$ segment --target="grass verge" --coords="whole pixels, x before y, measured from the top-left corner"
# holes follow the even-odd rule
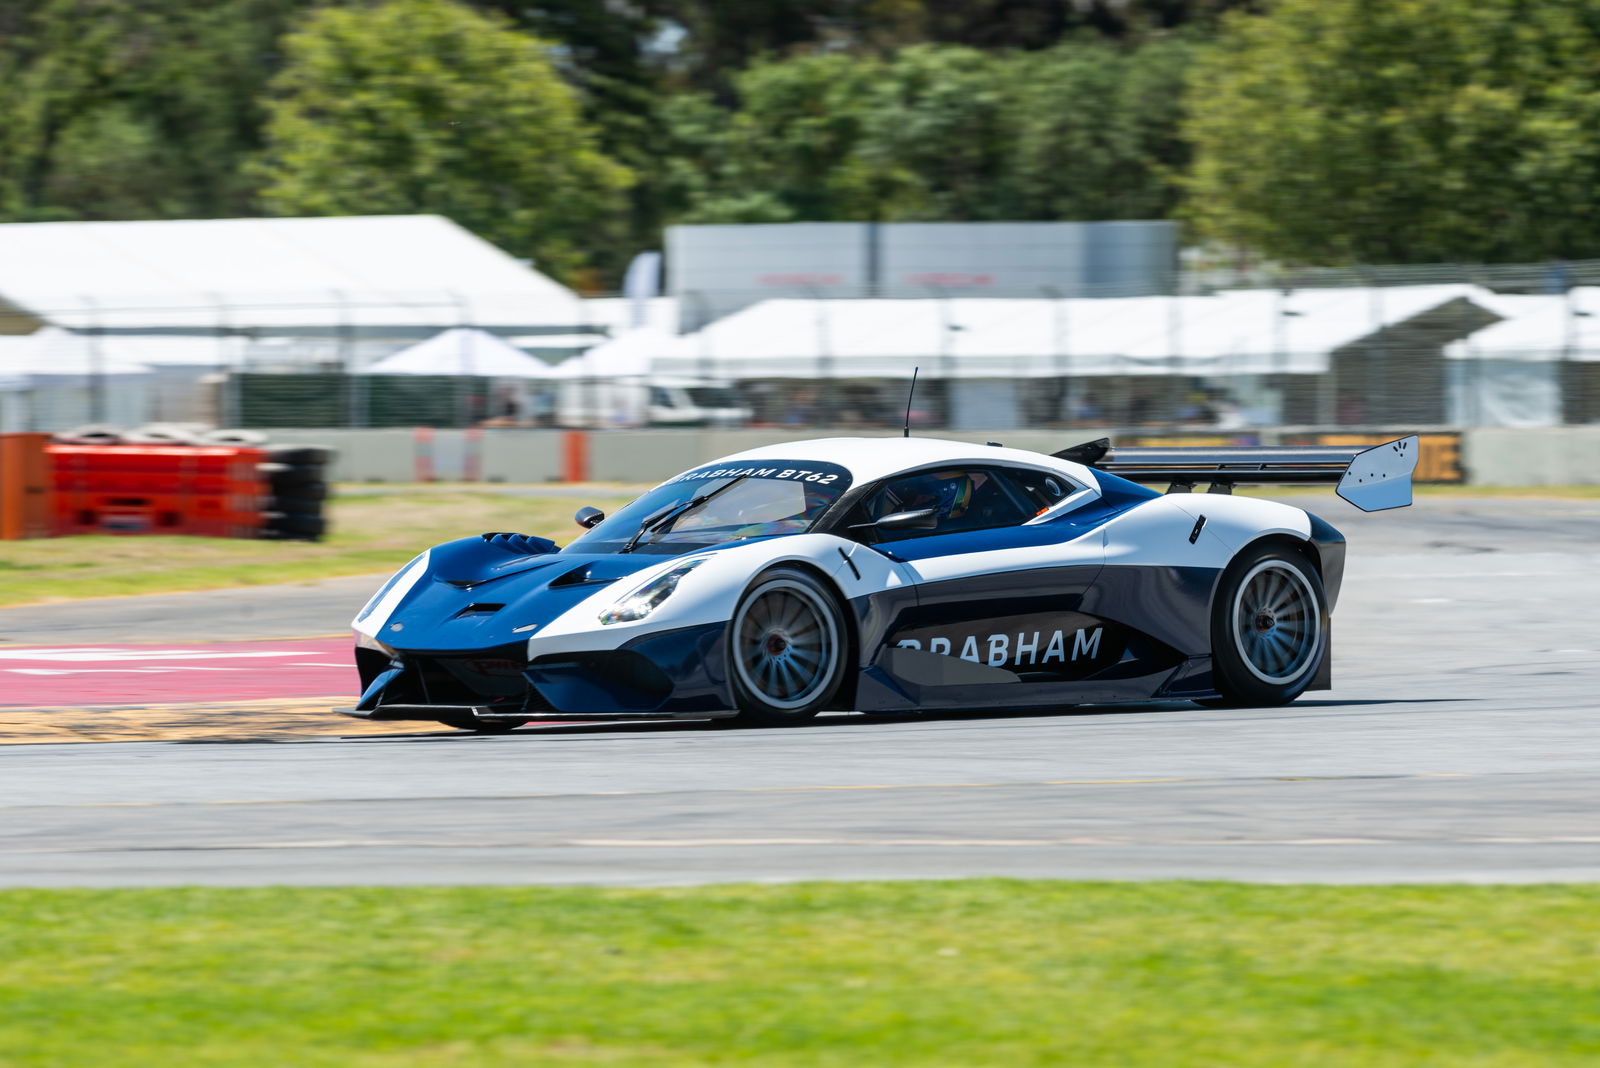
[[[513,496],[449,487],[409,487],[402,493],[352,491],[329,500],[331,534],[318,543],[165,536],[92,536],[0,543],[0,607],[82,598],[298,582],[339,576],[392,571],[427,546],[485,531],[509,530],[551,537],[564,544],[580,533],[570,517],[583,502],[609,510],[631,497],[601,490],[591,502],[574,498]]]
[[[985,880],[639,890],[479,888],[19,891],[0,892],[0,1063],[11,1065],[706,1065],[1394,1065],[1593,1065],[1600,1057],[1600,887],[1274,887],[1196,883],[1087,884]]]

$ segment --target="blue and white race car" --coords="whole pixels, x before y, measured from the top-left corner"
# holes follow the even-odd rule
[[[1409,504],[1418,443],[1411,437],[1374,448],[1115,449],[1103,439],[1051,455],[947,440],[835,438],[782,444],[725,457],[668,479],[609,517],[587,507],[576,516],[586,531],[563,549],[543,539],[505,532],[468,537],[425,550],[384,584],[354,620],[362,695],[348,715],[379,720],[428,720],[477,731],[506,730],[533,721],[731,718],[764,726],[800,722],[830,708],[883,714],[956,709],[1019,710],[1163,698],[1242,706],[1278,705],[1330,684],[1330,624],[1343,572],[1345,540],[1331,525],[1296,506],[1230,494],[1234,483],[1337,483],[1340,495],[1367,511]]]

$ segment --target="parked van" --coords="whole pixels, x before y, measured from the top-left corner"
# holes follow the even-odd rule
[[[568,380],[559,385],[555,415],[558,426],[586,428],[629,426],[741,426],[751,418],[751,411],[730,386],[686,379],[626,379]]]

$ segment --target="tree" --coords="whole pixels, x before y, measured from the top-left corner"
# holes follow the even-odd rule
[[[1188,38],[1165,36],[1131,49],[1085,36],[1044,51],[1015,57],[1019,123],[1015,165],[1020,217],[1087,220],[1165,218],[1178,202],[1178,177],[1187,169],[1188,149],[1179,132],[1184,79],[1194,51]]]
[[[863,132],[861,156],[885,184],[904,187],[888,204],[884,216],[889,219],[976,221],[1019,218],[1011,167],[1018,123],[1014,89],[1006,63],[999,57],[961,46],[918,45],[900,51],[873,90]]]
[[[104,219],[245,214],[254,191],[241,170],[241,162],[259,148],[260,105],[277,36],[307,0],[226,0],[198,5],[182,0],[20,0],[0,13],[0,94],[6,118],[0,125],[0,212],[17,219]]]
[[[716,106],[706,94],[680,94],[668,110],[679,168],[673,171],[678,221],[720,222],[827,221],[874,218],[886,191],[858,152],[872,86],[884,74],[881,61],[837,52],[758,61],[733,79],[742,106],[731,115]]]
[[[576,94],[559,76],[550,58],[551,46],[450,0],[390,0],[372,7],[320,9],[284,40],[285,66],[274,82],[262,160],[262,204],[277,214],[356,214],[435,212],[449,216],[516,255],[533,258],[542,269],[569,278],[585,263],[588,250],[614,243],[625,225],[621,210],[630,172],[598,151],[592,129],[582,121]]]
[[[1600,255],[1600,79],[1600,9],[1593,4],[1532,4],[1517,0],[1277,0],[1261,15],[1228,15],[1221,39],[1201,61],[1191,87],[1188,129],[1196,154],[1187,210],[1202,235],[1291,261],[1324,263],[1529,260]]]

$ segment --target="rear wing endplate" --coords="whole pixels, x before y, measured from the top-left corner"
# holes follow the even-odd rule
[[[1211,492],[1229,493],[1236,484],[1335,484],[1341,497],[1366,512],[1409,506],[1412,502],[1412,476],[1418,462],[1419,440],[1414,434],[1374,447],[1355,446],[1167,447],[1116,447],[1104,438],[1074,446],[1052,455],[1141,483],[1167,483],[1170,491],[1191,491],[1196,483],[1209,483]]]

